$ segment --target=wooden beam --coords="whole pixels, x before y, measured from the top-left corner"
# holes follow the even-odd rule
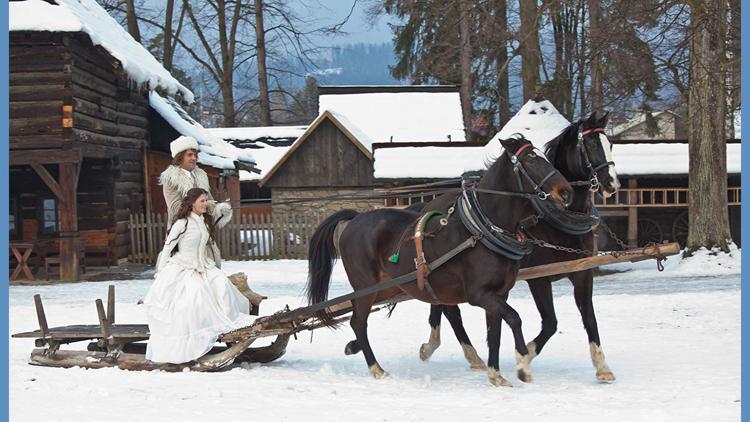
[[[56,197],[62,203],[65,199],[63,191],[61,187],[54,178],[47,170],[43,165],[36,163],[30,163],[31,166]]]
[[[39,164],[49,164],[76,163],[82,161],[82,155],[80,150],[76,149],[65,150],[61,149],[38,149],[36,150],[10,151],[10,165],[31,165],[32,163]]]

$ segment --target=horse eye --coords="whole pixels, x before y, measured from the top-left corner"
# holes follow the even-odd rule
[[[530,155],[528,156],[532,157],[536,157],[536,154],[532,152],[528,154]]]

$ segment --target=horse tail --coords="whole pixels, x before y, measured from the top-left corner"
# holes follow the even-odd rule
[[[337,249],[338,243],[338,237],[341,233],[340,223],[345,223],[357,216],[358,212],[350,209],[346,209],[335,213],[328,217],[318,226],[310,240],[308,255],[308,281],[305,292],[309,304],[314,304],[327,300],[330,283],[330,278],[335,261],[340,255]],[[332,316],[324,311],[320,311],[317,315],[324,324],[330,327],[336,326]]]

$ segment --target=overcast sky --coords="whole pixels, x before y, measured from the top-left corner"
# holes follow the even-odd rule
[[[327,40],[333,45],[342,45],[354,43],[392,43],[392,34],[387,22],[395,20],[390,17],[381,17],[372,25],[366,16],[366,10],[371,1],[365,0],[358,0],[355,5],[355,0],[308,0],[300,3],[293,2],[300,12],[307,13],[325,23],[331,23],[339,21],[346,17],[354,4],[354,9],[349,20],[341,29],[348,34]]]

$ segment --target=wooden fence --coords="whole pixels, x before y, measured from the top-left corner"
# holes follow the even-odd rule
[[[223,259],[228,260],[307,259],[309,241],[314,231],[325,216],[319,213],[309,212],[302,214],[242,214],[236,212],[230,222],[218,231],[216,242],[219,247]],[[166,233],[167,214],[152,213],[148,216],[143,213],[130,214],[131,253],[129,257],[130,262],[153,264],[162,248]]]

